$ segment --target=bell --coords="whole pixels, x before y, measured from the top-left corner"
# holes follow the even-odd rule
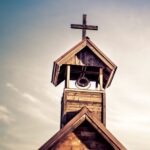
[[[76,80],[77,85],[81,87],[85,87],[89,85],[90,81],[87,79],[89,78],[87,78],[83,76],[83,77],[78,78],[77,82]]]

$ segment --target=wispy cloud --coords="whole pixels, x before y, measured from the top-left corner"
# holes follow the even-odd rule
[[[0,122],[3,123],[9,124],[10,123],[14,120],[10,115],[11,114],[7,107],[0,105]]]
[[[51,110],[47,109],[47,105],[46,105],[39,100],[38,98],[33,95],[29,93],[25,92],[26,93],[22,93],[22,95],[26,101],[28,101],[34,104],[35,105],[30,105],[32,104],[28,105],[27,102],[24,106],[22,105],[19,109],[20,111],[29,116],[35,118],[39,120],[41,120],[47,123],[54,122],[52,119],[50,120],[47,114],[48,113],[50,113],[50,111]],[[26,109],[22,108],[22,106],[27,108]],[[54,119],[53,116],[52,118]]]
[[[49,123],[52,121],[53,123],[53,121],[48,118],[47,114],[46,114],[37,107],[23,106],[25,107],[21,106],[22,107],[18,108],[20,112],[21,112],[29,116],[30,117],[34,118],[38,120],[40,120],[44,122]]]
[[[9,82],[7,82],[6,84],[6,88],[7,87],[16,92],[17,92],[18,95],[24,99],[22,99],[23,101],[21,102],[20,103],[20,107],[17,108],[19,111],[27,115],[28,116],[39,119],[43,121],[48,122],[49,118],[47,118],[47,114],[46,116],[42,110],[44,109],[41,110],[42,107],[45,107],[45,105],[43,105],[39,99],[32,94],[31,93],[22,91],[13,84]],[[0,106],[0,121],[1,121],[9,123],[11,120],[9,116],[10,112],[6,107],[2,106]],[[21,103],[24,101],[25,102],[30,102],[28,103]]]
[[[18,89],[20,88],[18,88],[13,84],[9,82],[6,83],[6,87],[7,87],[16,92],[27,100],[31,102],[36,103],[40,102],[40,100],[34,96],[27,92],[23,92],[20,90]]]
[[[15,85],[9,82],[6,83],[6,87],[7,87],[16,92],[19,92],[19,90],[16,86],[15,88]]]
[[[22,93],[22,96],[28,100],[34,103],[36,103],[40,102],[40,100],[32,95],[28,93],[24,92],[26,93]]]

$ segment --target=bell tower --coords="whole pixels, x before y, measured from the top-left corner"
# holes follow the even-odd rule
[[[60,124],[61,128],[69,121],[80,111],[82,107],[86,106],[101,123],[106,124],[106,96],[105,89],[109,87],[113,78],[115,72],[117,68],[115,64],[98,48],[96,46],[86,35],[86,30],[98,30],[98,26],[86,25],[86,15],[83,15],[83,25],[77,24],[71,24],[71,28],[82,29],[82,41],[75,46],[55,61],[54,63],[52,79],[52,83],[56,86],[63,81],[65,81],[65,86],[62,98],[61,105],[61,120]]]
[[[110,86],[117,67],[88,37],[86,37],[86,30],[96,30],[99,28],[97,26],[87,25],[86,20],[86,15],[83,15],[83,24],[71,24],[71,28],[82,29],[82,40],[76,45],[55,61],[54,61],[52,77],[52,83],[56,86],[64,81],[64,88],[63,95],[61,101],[61,111],[60,130],[55,134],[45,143],[38,150],[74,150],[72,149],[81,150],[127,150],[109,131],[106,127],[106,89]]]

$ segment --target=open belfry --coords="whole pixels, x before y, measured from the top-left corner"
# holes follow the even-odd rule
[[[43,145],[39,150],[126,150],[126,148],[107,130],[106,125],[106,95],[105,90],[110,86],[116,70],[117,66],[86,36],[86,30],[98,30],[98,26],[87,25],[86,20],[86,16],[84,13],[83,18],[83,24],[71,24],[71,28],[78,29],[82,29],[82,41],[80,42],[55,61],[54,62],[52,77],[52,83],[56,86],[65,81],[65,86],[61,102],[61,111],[60,130]]]

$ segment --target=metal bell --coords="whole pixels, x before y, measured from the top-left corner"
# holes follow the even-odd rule
[[[87,79],[89,78],[87,78],[83,76],[84,77],[79,77],[77,81],[76,80],[77,85],[81,87],[85,87],[89,85],[88,84],[91,82]]]

